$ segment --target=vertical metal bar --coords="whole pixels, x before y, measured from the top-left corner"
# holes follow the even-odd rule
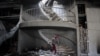
[[[22,19],[23,7],[21,4],[20,11],[19,22],[18,21],[17,27],[19,27],[19,25],[23,20]],[[20,55],[21,54],[20,49],[19,43],[18,41],[18,46],[17,51]],[[20,30],[19,29],[19,31],[20,31]],[[18,39],[19,41],[19,38]]]

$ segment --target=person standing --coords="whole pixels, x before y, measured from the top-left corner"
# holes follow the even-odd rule
[[[52,50],[51,50],[55,55],[57,51],[56,49],[56,46],[53,42],[52,45]]]

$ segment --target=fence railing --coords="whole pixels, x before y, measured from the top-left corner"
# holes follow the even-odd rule
[[[80,29],[80,46],[81,56],[88,56],[88,51],[89,53],[88,46],[89,48],[88,43],[89,45],[88,41],[87,30],[82,27],[80,27],[79,31]]]
[[[50,20],[53,21],[54,20],[54,21],[67,21],[67,22],[72,22],[72,23],[75,23],[76,22],[75,15],[72,12],[66,11],[66,9],[63,8],[58,8],[58,7],[44,7],[44,8],[41,7],[41,8],[31,8],[31,9],[28,9],[22,12],[25,12],[23,13],[23,17],[25,18],[25,17],[27,17],[26,19],[28,18],[28,21],[31,16],[31,20]],[[29,18],[27,16],[29,16]],[[27,14],[27,15],[24,15]],[[26,13],[24,14],[24,13]],[[42,9],[42,10],[41,9]]]

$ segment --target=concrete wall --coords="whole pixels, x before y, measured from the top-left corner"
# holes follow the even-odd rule
[[[47,48],[48,44],[43,40],[39,37],[38,36],[40,35],[34,36],[38,33],[34,34],[34,31],[30,30],[25,30],[27,31],[23,30],[19,30],[19,36],[18,47],[18,51],[19,53],[23,51],[24,50],[28,50],[36,48],[45,47]]]
[[[97,48],[98,44],[100,41],[99,38],[100,40],[100,8],[91,7],[87,7],[89,8],[86,8],[87,20],[88,27],[88,31],[89,45],[89,56],[100,56],[100,54],[97,54]],[[97,39],[99,40],[99,41],[98,43]],[[100,44],[99,44],[99,45],[100,45]]]

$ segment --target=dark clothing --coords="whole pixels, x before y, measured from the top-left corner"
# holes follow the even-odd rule
[[[52,53],[53,51],[56,55],[56,48],[55,44],[52,44]]]

